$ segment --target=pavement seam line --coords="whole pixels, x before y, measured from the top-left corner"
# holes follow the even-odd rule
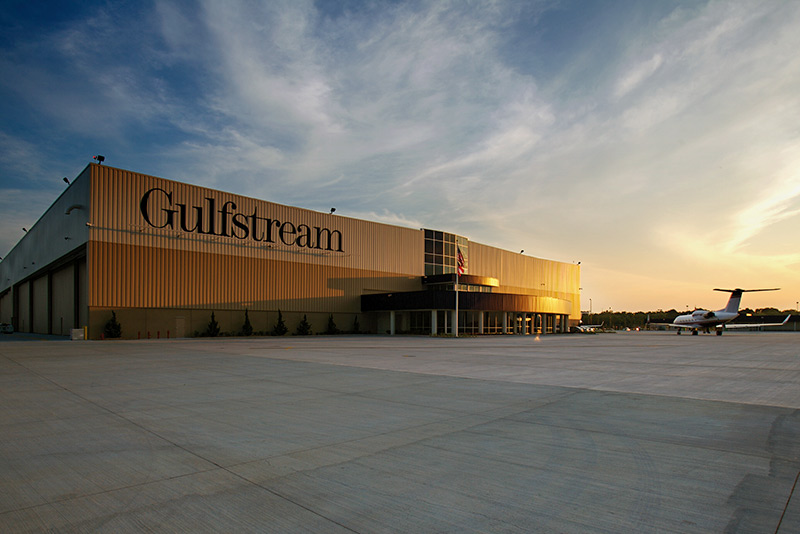
[[[799,471],[795,478],[794,483],[789,493],[787,500],[780,517],[775,530],[775,534],[778,534],[780,528],[784,518],[790,502],[793,496],[795,490],[798,483],[798,479],[800,479],[800,471]]]

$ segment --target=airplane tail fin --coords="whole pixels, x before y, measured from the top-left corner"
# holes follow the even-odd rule
[[[731,295],[725,308],[719,311],[738,313],[743,292],[769,291],[774,291],[779,290],[779,288],[761,289],[723,289],[715,288],[714,291],[730,292]]]

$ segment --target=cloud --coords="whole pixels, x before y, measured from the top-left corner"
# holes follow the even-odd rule
[[[617,86],[614,92],[615,96],[619,98],[626,95],[637,87],[645,80],[655,73],[656,70],[663,64],[664,60],[662,54],[656,53],[651,58],[640,63],[627,72],[622,79],[618,81]]]
[[[418,220],[409,218],[401,214],[389,212],[388,210],[384,210],[380,212],[371,211],[369,212],[356,212],[343,214],[349,217],[379,222],[394,225],[417,229],[426,227],[424,223]]]
[[[621,266],[660,277],[721,266],[796,261],[784,227],[797,217],[797,126],[800,84],[800,4],[772,2],[644,3],[625,11],[613,3],[594,13],[579,3],[541,4],[420,1],[395,3],[209,2],[100,5],[55,25],[34,25],[4,46],[0,69],[13,74],[0,83],[5,124],[0,129],[0,161],[4,189],[47,187],[45,176],[70,174],[57,168],[79,169],[93,151],[103,151],[112,165],[298,206],[337,206],[338,211],[413,227],[439,227],[484,242],[558,259],[581,254],[584,264],[614,272]],[[33,155],[46,152],[52,159],[43,165]]]
[[[735,215],[733,223],[733,235],[724,246],[729,253],[734,253],[738,250],[748,241],[756,237],[766,228],[784,220],[800,214],[800,177],[797,173],[796,166],[791,171],[792,175],[778,182],[777,186],[770,187]]]

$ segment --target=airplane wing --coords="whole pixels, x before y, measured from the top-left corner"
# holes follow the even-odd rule
[[[786,324],[791,316],[790,313],[782,322],[774,323],[738,323],[734,324],[728,323],[723,326],[727,329],[750,328],[761,327],[776,326],[780,326]]]

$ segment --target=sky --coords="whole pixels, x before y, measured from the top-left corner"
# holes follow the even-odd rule
[[[728,297],[712,288],[783,288],[777,292],[746,294],[742,306],[796,309],[800,291],[800,1],[704,1],[652,0],[478,1],[303,1],[28,1],[5,0],[0,11],[0,254],[5,256],[66,187],[61,177],[75,178],[97,153],[111,166],[299,207],[415,228],[433,228],[536,257],[581,264],[582,310],[644,311],[723,307]]]

